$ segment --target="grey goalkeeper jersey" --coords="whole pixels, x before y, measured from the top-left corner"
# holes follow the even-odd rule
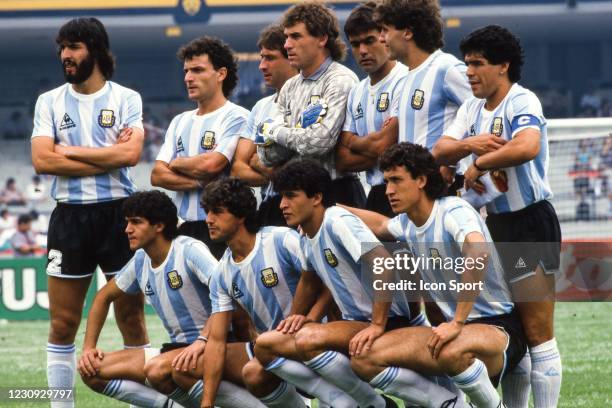
[[[282,120],[284,125],[273,130],[273,137],[276,142],[295,151],[302,157],[308,157],[318,159],[331,174],[333,179],[347,175],[338,173],[335,168],[334,157],[334,149],[344,123],[347,101],[350,90],[358,81],[357,76],[347,67],[328,58],[314,74],[307,78],[303,77],[301,73],[288,80],[282,88],[278,96],[279,115],[283,115],[276,120]],[[314,121],[311,116],[303,127],[304,112],[318,104],[324,107]]]

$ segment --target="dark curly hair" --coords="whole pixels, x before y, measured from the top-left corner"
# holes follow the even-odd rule
[[[380,31],[381,27],[379,23],[374,18],[374,12],[376,8],[376,2],[368,2],[359,5],[352,10],[345,23],[344,28],[344,32],[347,38],[352,35],[353,36],[362,34],[372,30],[376,30]]]
[[[245,218],[245,226],[249,232],[254,233],[258,231],[259,227],[259,223],[257,217],[257,201],[253,189],[243,180],[233,177],[224,177],[209,183],[205,188],[201,198],[201,206],[208,212],[216,208],[224,207],[234,216],[240,218]]]
[[[328,171],[317,161],[310,159],[301,159],[288,162],[274,173],[271,180],[275,191],[280,193],[289,191],[300,190],[304,191],[307,197],[311,198],[318,193],[322,193],[322,203],[325,208],[329,207],[335,204],[332,187],[332,180]]]
[[[162,223],[164,227],[162,234],[168,240],[172,240],[178,235],[177,228],[178,221],[177,208],[168,195],[161,191],[157,190],[149,190],[135,193],[124,201],[122,208],[125,217],[143,217],[151,224]]]
[[[333,11],[328,7],[322,3],[314,1],[308,1],[303,3],[294,5],[287,10],[283,16],[281,25],[285,28],[292,27],[299,23],[304,23],[309,34],[315,37],[328,36],[326,47],[330,53],[331,58],[336,61],[342,61],[346,56],[346,46],[340,37],[340,33],[338,20]]]
[[[257,45],[258,49],[265,48],[271,50],[276,50],[282,53],[285,58],[288,58],[287,50],[284,48],[285,38],[283,27],[279,25],[269,25],[261,31]]]
[[[177,57],[183,62],[191,59],[197,56],[203,55],[207,55],[215,70],[218,70],[223,67],[227,69],[227,75],[222,84],[222,90],[225,97],[228,98],[238,83],[238,67],[237,60],[232,49],[223,41],[214,37],[204,36],[193,40],[180,48],[177,53]]]
[[[415,178],[422,175],[427,177],[427,181],[424,189],[426,194],[430,199],[434,200],[444,196],[447,190],[446,185],[439,170],[439,166],[436,162],[432,154],[423,146],[407,142],[403,142],[391,146],[382,153],[380,160],[380,170],[387,171],[399,166],[404,166],[407,171]]]
[[[468,54],[477,53],[482,55],[490,64],[496,65],[509,62],[508,74],[509,80],[514,83],[518,82],[521,78],[521,68],[524,62],[524,52],[519,39],[508,30],[498,25],[490,25],[478,29],[469,34],[460,42],[460,49],[464,57]]]
[[[105,79],[110,80],[114,74],[115,66],[115,59],[110,50],[110,44],[108,35],[103,24],[97,18],[75,18],[66,23],[61,27],[55,40],[58,47],[58,56],[61,52],[61,45],[66,42],[70,43],[83,42],[86,46],[89,52],[97,63],[100,70]]]
[[[440,7],[437,0],[383,0],[377,7],[375,11],[375,19],[381,24],[386,24],[401,30],[406,29],[411,30],[415,42],[418,47],[423,50],[432,53],[438,49],[442,48],[444,44],[443,37],[443,24],[440,12]]]

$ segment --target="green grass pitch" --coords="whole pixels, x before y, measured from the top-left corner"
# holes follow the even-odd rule
[[[610,381],[612,377],[612,303],[558,303],[556,310],[556,336],[560,346],[563,362],[563,381],[560,407],[612,407],[612,388]],[[0,322],[0,387],[44,387],[46,383],[45,351],[48,322]],[[76,404],[77,408],[118,407],[126,407],[127,405],[95,393],[86,388],[79,378],[76,390]],[[108,351],[119,349],[122,345],[121,338],[113,322],[109,322],[102,334],[99,344],[102,349]],[[153,316],[148,316],[148,326],[152,344],[158,345],[167,339],[160,322]],[[43,407],[49,404],[32,402],[22,403],[0,401],[0,407]],[[77,350],[80,350],[85,324],[83,321],[77,340]]]

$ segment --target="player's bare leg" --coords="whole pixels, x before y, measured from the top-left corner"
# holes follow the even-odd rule
[[[144,370],[145,360],[145,349],[127,349],[113,352],[104,353],[103,358],[95,360],[98,366],[95,374],[91,375],[91,370],[86,369],[83,360],[79,360],[79,369],[83,382],[94,391],[124,402],[140,406],[157,407],[165,407],[168,402],[167,396],[145,385],[145,374]]]
[[[148,361],[146,363],[143,370],[148,383],[155,389],[160,392],[167,395],[173,392],[177,386],[172,379],[172,362],[175,357],[181,353],[184,348],[177,349],[162,353]]]
[[[554,335],[554,307],[555,303],[554,276],[547,274],[538,265],[534,275],[525,278],[511,284],[511,289],[514,296],[519,299],[542,299],[542,301],[532,302],[516,302],[516,306],[519,312],[529,348],[529,354],[522,363],[525,367],[518,375],[526,376],[523,372],[530,369],[530,379],[534,396],[534,404],[536,408],[548,408],[557,406],[562,380],[562,366],[559,352]],[[528,398],[528,388],[525,388],[527,392],[519,402],[508,401],[510,406],[526,406]],[[506,381],[518,380],[515,376],[509,375],[503,385],[507,385]]]
[[[55,388],[73,389],[75,384],[76,356],[74,341],[81,319],[84,300],[92,277],[70,279],[48,276],[48,289],[49,303],[50,325],[47,348],[47,372],[48,386]],[[74,402],[51,402],[52,408],[74,407]]]
[[[439,407],[449,400],[453,401],[457,396],[427,379],[422,375],[449,375],[477,406],[497,408],[500,398],[488,377],[499,374],[503,367],[504,361],[503,355],[508,339],[506,334],[495,326],[480,324],[471,324],[464,327],[458,337],[445,345],[436,359],[433,358],[427,346],[433,331],[428,327],[413,327],[394,330],[386,333],[375,341],[370,351],[353,357],[351,361],[353,369],[359,376],[373,385],[412,404],[427,407]],[[464,406],[459,399],[454,406]]]
[[[245,348],[245,343],[227,343],[223,376],[217,394],[217,405],[225,407],[260,407],[264,406],[253,395],[266,396],[277,387],[280,382],[278,378],[268,373],[266,377],[262,377],[255,383],[253,388],[244,389],[247,385],[243,378],[243,371],[250,361]],[[188,393],[191,404],[198,404],[201,399],[203,390],[202,381],[205,363],[202,354],[198,360],[195,368],[180,371],[176,369],[172,369],[172,378],[174,383]],[[248,378],[254,382],[255,378]]]

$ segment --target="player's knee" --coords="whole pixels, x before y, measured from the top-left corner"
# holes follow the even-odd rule
[[[198,378],[192,376],[190,372],[184,372],[174,369],[171,372],[171,376],[172,380],[177,386],[186,391],[190,389],[197,380]],[[201,380],[201,375],[199,376]]]
[[[474,355],[450,344],[442,348],[437,359],[438,363],[443,371],[450,375],[456,375],[466,370],[470,365]]]
[[[65,315],[63,316],[57,316],[52,318],[50,322],[50,340],[52,343],[67,344],[73,342],[80,322],[79,316],[71,316]]]
[[[269,331],[271,332],[266,332],[258,336],[256,342],[254,346],[254,352],[259,361],[265,364],[269,363],[273,359],[275,358],[275,351],[277,343],[282,340],[279,337],[279,333],[274,331]]]
[[[319,326],[306,326],[301,329],[296,333],[295,338],[295,346],[297,351],[304,356],[305,359],[310,357],[307,355],[320,350],[322,346],[321,340],[322,336],[318,327]]]
[[[267,386],[270,382],[270,378],[271,374],[266,371],[264,367],[255,360],[251,360],[242,368],[242,377],[246,387],[250,391],[255,395],[265,395],[268,387]],[[266,390],[262,390],[262,388],[266,388]]]
[[[553,338],[553,332],[552,328],[549,328],[548,325],[543,322],[534,319],[523,323],[523,327],[527,343],[531,347],[541,344]]]
[[[162,358],[153,358],[152,360],[148,361],[144,368],[145,375],[149,383],[155,388],[165,385],[168,381],[172,379],[172,367],[169,361]]]
[[[376,368],[377,366],[374,362],[372,353],[359,354],[361,355],[351,357],[351,367],[354,372],[361,378],[369,382],[376,374]]]

